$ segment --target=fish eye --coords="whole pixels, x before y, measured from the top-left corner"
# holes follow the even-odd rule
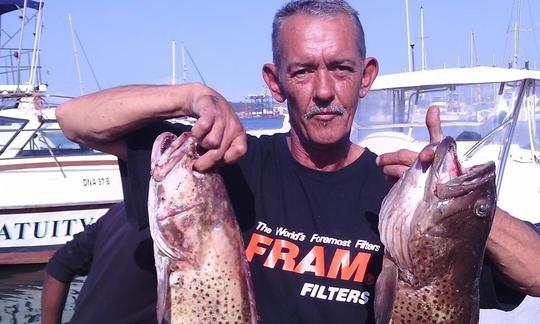
[[[489,212],[490,212],[491,206],[488,202],[484,201],[480,201],[475,204],[474,211],[475,215],[479,216],[480,217],[484,217],[488,216]]]

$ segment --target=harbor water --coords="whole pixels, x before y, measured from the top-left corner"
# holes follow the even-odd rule
[[[41,323],[41,296],[45,264],[38,265],[4,265],[0,266],[0,323],[5,324]],[[67,323],[73,314],[76,298],[81,287],[84,281],[84,276],[76,279],[72,282],[62,318],[62,323]]]

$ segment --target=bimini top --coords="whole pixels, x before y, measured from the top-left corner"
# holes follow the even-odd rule
[[[392,89],[401,88],[411,88],[442,85],[461,85],[470,84],[507,82],[528,79],[536,79],[540,80],[540,71],[534,70],[516,69],[512,69],[493,67],[480,66],[471,68],[456,68],[429,70],[383,75],[377,77],[370,90]]]
[[[19,9],[24,7],[24,0],[0,0],[0,15]],[[29,0],[27,2],[27,7],[30,8],[37,10],[39,9],[40,3],[39,1],[35,1]],[[41,7],[42,5],[43,7],[43,2],[41,2]]]

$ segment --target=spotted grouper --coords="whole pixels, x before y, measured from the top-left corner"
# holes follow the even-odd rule
[[[483,262],[486,241],[491,227],[496,204],[495,165],[491,162],[466,169],[461,166],[456,155],[456,142],[447,136],[436,148],[434,161],[426,171],[418,160],[396,183],[384,200],[380,211],[379,230],[385,249],[382,271],[376,283],[375,312],[377,323],[477,323],[479,318],[479,279]]]
[[[218,172],[199,173],[193,170],[194,161],[198,158],[196,139],[189,133],[185,133],[178,137],[170,133],[163,133],[155,140],[152,152],[149,203],[149,217],[150,229],[153,240],[158,282],[157,318],[159,323],[256,323],[257,319],[254,298],[248,265],[245,256],[241,234],[222,179]]]

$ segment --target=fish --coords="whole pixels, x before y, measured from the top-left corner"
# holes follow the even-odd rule
[[[201,174],[193,169],[194,162],[199,157],[196,139],[189,131],[178,136],[166,131],[157,137],[152,147],[148,205],[150,233],[154,242],[154,252],[157,276],[157,296],[156,315],[159,323],[256,323],[258,318],[249,268],[245,255],[241,233],[222,178],[216,169]]]
[[[458,161],[456,143],[451,137],[445,137],[436,147],[433,163],[427,168],[418,159],[393,186],[383,201],[379,215],[379,230],[382,242],[385,246],[381,272],[376,282],[374,308],[376,323],[477,323],[479,319],[479,282],[487,238],[493,221],[496,205],[495,165],[493,161],[465,168]]]

